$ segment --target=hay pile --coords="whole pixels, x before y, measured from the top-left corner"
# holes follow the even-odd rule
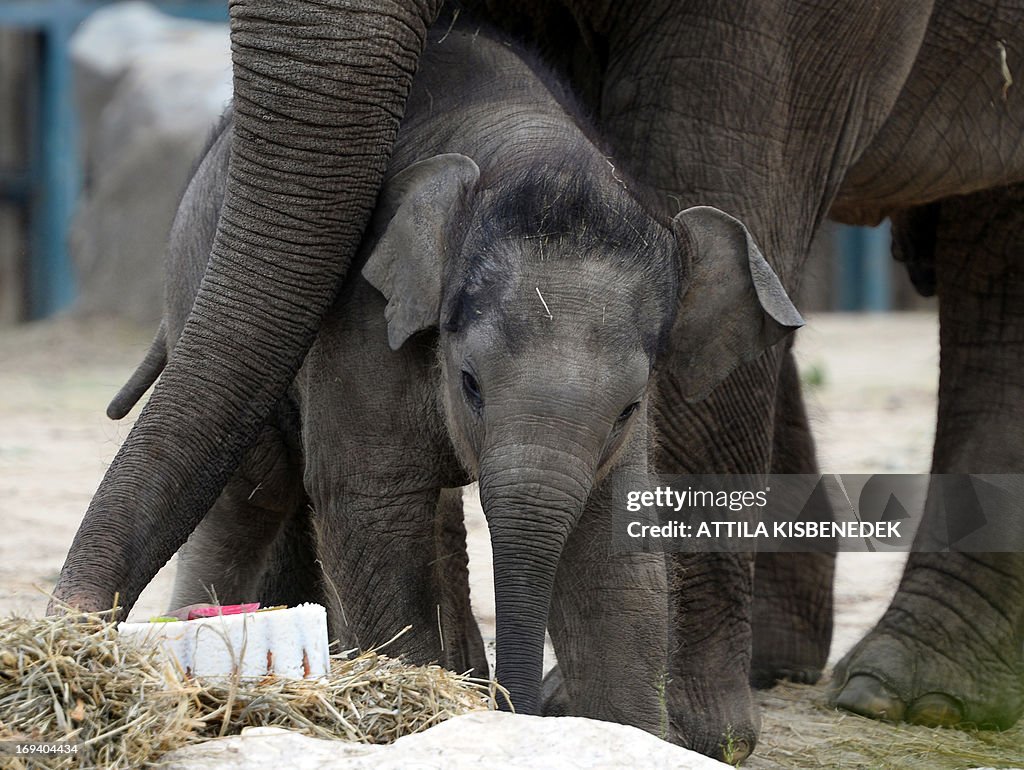
[[[78,743],[78,754],[45,758],[0,757],[3,767],[137,768],[151,766],[167,751],[214,737],[237,733],[246,726],[269,725],[299,730],[310,735],[368,743],[388,743],[459,714],[492,707],[493,697],[489,684],[454,674],[436,666],[413,667],[370,650],[351,660],[332,656],[332,675],[327,682],[287,680],[269,677],[257,682],[232,680],[196,682],[188,679],[156,649],[118,643],[115,627],[96,614],[74,623],[60,617],[0,620],[0,740],[69,741]]]

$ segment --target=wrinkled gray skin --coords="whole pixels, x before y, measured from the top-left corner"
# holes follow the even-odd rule
[[[697,397],[803,322],[742,224],[717,210],[699,206],[662,223],[648,214],[544,82],[510,44],[461,26],[437,28],[423,58],[367,239],[288,395],[181,552],[173,606],[205,601],[275,603],[308,600],[315,585],[330,607],[331,632],[346,646],[378,645],[412,626],[390,649],[420,663],[442,660],[452,668],[486,674],[487,663],[467,598],[464,530],[456,488],[477,479],[492,539],[497,616],[497,676],[518,712],[539,711],[544,632],[550,625],[570,713],[666,731],[660,687],[668,665],[668,595],[663,554],[615,554],[610,531],[613,488],[644,483],[650,446],[646,420],[655,358],[666,347],[692,360],[686,392]],[[232,133],[227,120],[188,188],[172,230],[165,335],[169,362],[202,280],[223,196]],[[710,302],[733,319],[696,340],[675,333],[673,322],[689,329]],[[139,385],[136,377],[110,408],[116,414]],[[162,358],[155,349],[139,372],[158,368]],[[316,578],[315,559],[323,566],[323,587]]]
[[[934,471],[1017,472],[1024,461],[1024,318],[1021,313],[1019,184],[1024,181],[1024,98],[1019,84],[1024,12],[1018,3],[954,0],[883,3],[787,0],[643,0],[617,4],[602,0],[467,0],[466,4],[530,40],[584,93],[618,162],[656,191],[666,215],[695,204],[714,205],[745,221],[789,291],[797,286],[811,238],[828,212],[845,222],[869,223],[894,213],[922,285],[933,282],[941,303],[941,373]],[[109,607],[117,590],[130,601],[203,516],[292,380],[353,257],[378,191],[427,28],[440,10],[440,0],[247,0],[231,4],[237,120],[224,209],[209,271],[172,362],[91,504],[56,588],[56,597],[88,610]],[[862,714],[929,724],[1011,725],[1024,709],[1024,554],[913,554],[889,612],[837,670],[835,703]],[[752,648],[771,674],[772,655],[752,635],[751,557],[728,560],[676,560],[673,580],[678,601],[668,693],[670,717],[704,751],[720,743],[725,726],[751,746],[756,732],[747,684]],[[672,398],[687,375],[682,355],[662,373],[666,407],[658,412],[662,471],[756,471],[776,466],[775,445],[806,433],[776,424],[776,407],[800,399],[777,390],[786,353],[778,348],[735,373],[699,404]],[[794,629],[809,617],[810,647],[820,647],[825,590],[812,585],[795,594],[768,598],[788,607]],[[712,586],[728,605],[712,615],[686,601],[695,586]],[[780,670],[814,666],[790,630]],[[1007,88],[998,41],[1016,85]],[[806,440],[786,460],[809,456]],[[772,575],[773,566],[761,560],[758,576]]]

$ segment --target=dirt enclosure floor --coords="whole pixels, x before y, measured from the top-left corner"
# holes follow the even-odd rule
[[[128,432],[131,420],[113,424],[104,415],[105,405],[147,350],[151,331],[111,322],[66,319],[0,331],[0,516],[5,534],[0,540],[0,614],[40,615],[81,517],[103,473]],[[811,319],[797,346],[823,472],[927,472],[934,427],[938,353],[936,320],[929,313],[865,316],[822,315]],[[745,768],[919,768],[1024,767],[1024,724],[1002,734],[916,728],[878,723],[825,708],[822,684],[815,687],[781,686],[760,695],[764,710],[761,744]],[[834,663],[883,612],[899,578],[902,562],[900,554],[841,554],[836,589],[837,618],[831,658]],[[486,532],[474,495],[470,494],[469,522],[474,604],[486,638],[493,640],[493,597]],[[135,608],[135,617],[155,615],[167,608],[174,569],[173,561],[156,578]]]

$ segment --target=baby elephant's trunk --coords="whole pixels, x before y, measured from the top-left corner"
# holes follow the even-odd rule
[[[491,535],[494,571],[497,636],[497,681],[508,690],[515,711],[528,714],[539,714],[545,632],[556,571],[565,542],[581,516],[591,490],[596,468],[596,453],[580,452],[581,445],[560,428],[557,437],[535,433],[531,440],[523,440],[520,431],[497,431],[501,441],[489,447],[480,460],[480,492]]]

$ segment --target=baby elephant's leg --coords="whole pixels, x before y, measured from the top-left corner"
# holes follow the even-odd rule
[[[666,738],[669,726],[665,693],[668,656],[668,598],[665,554],[617,552],[612,543],[613,492],[619,491],[614,477],[608,477],[592,495],[582,518],[567,541],[557,573],[549,624],[560,670],[546,681],[547,690],[561,677],[561,685],[546,706],[545,713],[561,712],[636,726]]]
[[[406,343],[399,351],[388,350],[384,297],[367,284],[352,280],[346,284],[333,311],[326,318],[294,386],[301,413],[305,488],[311,504],[317,555],[323,571],[331,633],[344,647],[372,648],[400,636],[383,651],[391,656],[404,655],[410,662],[424,664],[443,660],[439,600],[433,580],[438,552],[435,528],[440,490],[461,483],[464,474],[451,454],[443,422],[438,415],[436,354],[431,344]]]
[[[285,605],[290,607],[306,602],[316,603],[327,606],[323,583],[323,575],[317,560],[314,532],[308,499],[303,496],[302,505],[284,523],[274,542],[274,547],[263,575],[258,595],[265,606]]]

